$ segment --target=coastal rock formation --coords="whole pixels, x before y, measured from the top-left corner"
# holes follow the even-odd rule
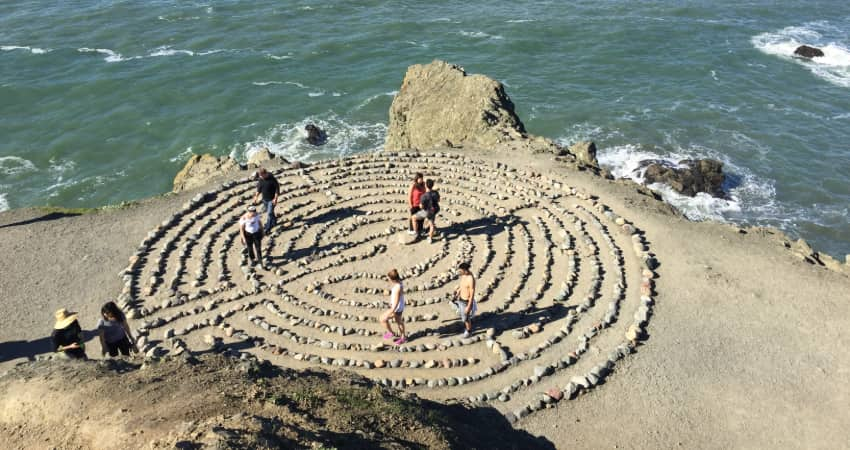
[[[390,108],[389,127],[384,150],[422,149],[471,146],[485,148],[512,141],[524,141],[527,146],[545,151],[558,152],[558,146],[548,139],[530,137],[526,132],[523,124],[514,111],[514,106],[501,83],[482,75],[469,75],[459,66],[436,60],[430,64],[409,66],[401,87]]]
[[[310,124],[306,125],[305,130],[307,133],[306,139],[308,143],[315,146],[319,146],[324,144],[327,140],[327,136],[326,132],[314,124]]]
[[[820,57],[825,56],[822,50],[818,48],[805,45],[801,45],[794,50],[794,55],[803,57],[807,58]]]
[[[213,177],[239,169],[239,164],[231,158],[227,157],[218,157],[208,154],[198,155],[194,154],[187,162],[183,168],[178,172],[173,181],[173,192],[177,192],[201,186],[207,183]]]
[[[589,166],[598,168],[599,166],[596,156],[597,150],[595,144],[596,143],[583,141],[575,144],[569,147],[569,153],[573,154],[578,162]]]
[[[698,160],[682,160],[677,167],[655,161],[647,161],[644,178],[646,184],[659,183],[667,184],[680,194],[694,196],[701,191],[719,198],[725,198],[726,195],[722,188],[725,177],[722,171],[723,164],[719,161],[710,159],[700,159]]]
[[[255,166],[260,166],[267,161],[273,160],[276,157],[265,147],[251,154],[248,159],[248,164]]]

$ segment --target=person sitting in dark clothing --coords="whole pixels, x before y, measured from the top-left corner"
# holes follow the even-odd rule
[[[77,320],[77,313],[68,311],[64,307],[56,311],[55,316],[56,321],[54,327],[51,337],[54,350],[65,357],[79,359],[86,359],[85,347],[82,330]]]

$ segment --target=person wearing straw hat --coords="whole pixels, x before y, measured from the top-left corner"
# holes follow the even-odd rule
[[[57,353],[69,358],[86,359],[85,347],[82,330],[77,319],[77,313],[61,308],[55,312],[55,320],[54,329],[51,336],[54,349]]]

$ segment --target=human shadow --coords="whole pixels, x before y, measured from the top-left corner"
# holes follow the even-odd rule
[[[25,340],[9,341],[0,343],[0,363],[21,358],[25,358],[30,361],[34,360],[36,355],[47,353],[52,351],[52,341],[50,337],[45,337],[34,340]]]
[[[0,228],[4,228],[9,227],[26,225],[34,223],[54,220],[81,215],[81,213],[61,212],[51,212],[44,215],[37,217],[29,219],[8,224],[0,225]]]
[[[11,341],[0,343],[0,363],[21,358],[25,358],[30,361],[35,360],[36,355],[52,353],[54,350],[51,336],[47,336],[34,340],[25,340]],[[92,330],[83,330],[83,342],[89,346],[91,340],[98,336],[98,331],[94,329]],[[87,347],[87,354],[90,351]]]
[[[452,240],[462,233],[470,236],[483,235],[487,235],[494,236],[505,232],[505,227],[515,226],[519,224],[528,223],[521,220],[518,216],[510,215],[504,216],[488,216],[457,223],[447,227],[442,228],[447,240]]]
[[[488,328],[495,328],[504,332],[522,328],[543,320],[543,325],[563,319],[571,309],[577,309],[576,305],[567,305],[556,303],[551,306],[545,308],[528,311],[514,311],[498,313],[493,311],[484,312],[472,319],[473,327],[473,336]],[[435,334],[440,338],[456,336],[464,330],[463,323],[456,314],[453,318],[442,321],[443,325],[436,328],[428,328],[410,333],[410,340]]]

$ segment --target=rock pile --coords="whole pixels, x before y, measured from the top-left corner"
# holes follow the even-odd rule
[[[120,275],[125,285],[118,300],[138,329],[145,353],[152,357],[187,352],[216,352],[247,359],[262,358],[285,367],[346,367],[387,386],[411,389],[426,397],[491,403],[513,421],[593,388],[613,373],[619,360],[634,351],[644,337],[652,312],[656,262],[639,227],[609,209],[601,200],[558,179],[496,163],[477,160],[453,153],[381,152],[275,171],[283,189],[277,211],[283,224],[262,242],[271,270],[251,268],[238,240],[237,220],[254,191],[249,177],[199,194],[146,235]],[[409,244],[398,237],[407,227],[406,194],[411,173],[435,173],[444,206],[438,221],[443,240]],[[384,273],[393,266],[401,273],[406,287],[409,342],[398,347],[382,340],[377,315],[388,306]],[[479,315],[475,319],[476,333],[463,339],[462,326],[448,302],[457,281],[456,266],[469,261],[478,280]]]

